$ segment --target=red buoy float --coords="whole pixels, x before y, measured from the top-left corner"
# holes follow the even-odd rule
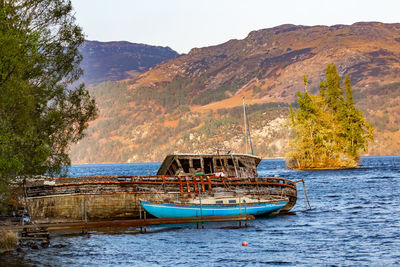
[[[242,244],[242,246],[247,246],[248,244],[248,242],[244,241]]]

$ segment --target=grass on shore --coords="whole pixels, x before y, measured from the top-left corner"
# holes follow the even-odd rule
[[[17,234],[11,231],[4,230],[0,230],[0,252],[14,250],[16,246],[18,241],[18,237]]]

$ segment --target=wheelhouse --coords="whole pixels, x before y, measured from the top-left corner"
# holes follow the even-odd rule
[[[251,177],[258,177],[257,167],[261,160],[259,157],[247,154],[176,154],[169,154],[164,160],[158,171],[157,175],[169,175],[173,176],[180,175],[212,175],[218,173],[223,173],[227,176],[244,178]]]

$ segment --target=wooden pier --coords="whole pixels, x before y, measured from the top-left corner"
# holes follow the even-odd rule
[[[0,228],[6,230],[19,231],[26,231],[29,229],[33,229],[37,228],[46,229],[49,231],[76,230],[84,230],[100,228],[115,227],[144,227],[153,225],[174,224],[195,223],[214,222],[235,221],[242,222],[242,221],[246,222],[249,220],[253,220],[256,218],[252,215],[232,215],[228,216],[214,216],[192,217],[170,218],[156,218],[125,220],[99,221],[79,222],[44,224],[20,225],[4,227]]]

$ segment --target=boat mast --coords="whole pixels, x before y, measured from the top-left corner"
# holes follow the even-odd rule
[[[248,144],[247,131],[246,114],[245,102],[245,98],[243,96],[243,112],[244,124],[244,128],[245,142],[245,146],[246,150],[245,151],[247,155],[248,152]]]
[[[248,143],[250,143],[251,153],[253,156],[254,154],[252,144],[250,129],[249,121],[247,115],[247,108],[245,104],[245,99],[243,96],[243,105],[244,119],[245,133],[246,151],[246,155],[248,152]]]
[[[247,112],[246,113],[247,127],[248,131],[250,146],[251,150],[251,154],[254,155],[253,149],[251,136],[250,129],[249,121],[247,116]],[[246,111],[247,111],[247,107],[246,106]]]

